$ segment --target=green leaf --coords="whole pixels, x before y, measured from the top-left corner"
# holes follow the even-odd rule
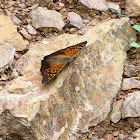
[[[135,28],[134,29],[140,32],[140,25],[135,25],[131,27]]]
[[[129,45],[136,48],[140,48],[140,44],[139,46],[136,42],[133,42]]]

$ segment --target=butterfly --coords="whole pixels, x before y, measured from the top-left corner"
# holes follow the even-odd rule
[[[43,60],[41,62],[41,68],[40,70],[43,77],[42,83],[48,82],[49,81],[55,77],[63,68],[71,62],[73,61],[76,56],[80,51],[87,43],[87,41],[81,43],[71,46],[70,46],[64,49],[59,50],[49,55],[45,56]]]

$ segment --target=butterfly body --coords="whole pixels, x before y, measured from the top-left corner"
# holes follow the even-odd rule
[[[68,47],[64,49],[59,50],[51,54],[44,57],[44,58],[41,62],[42,66],[41,64],[41,68],[40,70],[42,74],[43,78],[42,83],[48,82],[49,81],[54,77],[68,64],[73,61],[74,61],[75,56],[79,53],[82,48],[86,45],[87,41],[80,43],[73,46]]]
[[[49,63],[52,62],[53,63],[54,62],[67,63],[72,62],[74,59],[71,57],[64,55],[60,55],[52,57],[48,57],[44,60]]]

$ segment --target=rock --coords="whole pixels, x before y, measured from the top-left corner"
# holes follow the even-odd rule
[[[21,24],[21,20],[14,15],[6,9],[5,8],[6,15],[9,16],[13,23],[17,25]]]
[[[73,12],[69,12],[67,16],[67,18],[70,22],[71,25],[77,27],[78,29],[82,28],[82,23],[83,25],[82,20],[82,18],[77,14]]]
[[[106,4],[106,1],[104,0],[89,0],[91,1],[87,0],[79,0],[79,2],[80,2],[84,5],[91,9],[96,9],[97,10],[104,11],[108,10],[108,8]]]
[[[140,138],[140,128],[138,129],[134,132],[133,132],[132,136],[133,134],[133,138],[134,136],[136,140],[139,140]]]
[[[12,78],[10,79],[14,79],[17,78],[19,74],[18,73],[15,69],[14,69],[10,77]]]
[[[90,21],[88,20],[83,20],[84,25],[85,24],[89,24]]]
[[[99,18],[95,18],[93,19],[91,24],[94,26],[102,22],[101,21]]]
[[[59,7],[58,5],[59,9],[60,10],[66,5],[64,3],[60,2],[59,3]]]
[[[19,7],[23,9],[23,8],[27,8],[26,7],[24,3],[22,3],[18,4]]]
[[[36,35],[37,33],[37,31],[29,24],[28,23],[27,28],[28,33],[32,35]]]
[[[140,81],[135,79],[134,77],[130,78],[124,78],[124,81],[123,79],[121,90],[127,90],[131,89],[136,88],[140,89]]]
[[[77,29],[76,28],[72,28],[68,31],[71,33],[73,33],[77,31]]]
[[[114,102],[113,106],[113,110],[110,117],[112,122],[117,123],[121,118],[121,113],[123,102],[125,100],[122,99],[120,100],[119,100],[115,102]]]
[[[44,27],[51,28],[55,28],[61,31],[64,26],[65,25],[61,14],[53,10],[45,10],[44,8],[40,7],[39,7],[34,10],[30,12],[30,16],[32,20],[32,24],[34,28],[35,27],[36,29]]]
[[[5,15],[5,13],[3,9],[0,9],[0,15]]]
[[[106,140],[114,140],[114,136],[111,134],[106,134],[105,137]]]
[[[15,49],[11,44],[7,43],[4,41],[0,40],[0,72],[4,71],[7,67],[8,69],[8,65],[9,66],[13,63],[15,51]]]
[[[130,17],[133,17],[140,16],[140,0],[132,0],[134,1],[130,0],[126,0],[125,3],[125,14]],[[130,5],[131,5],[131,6],[130,7]]]
[[[32,40],[33,39],[31,35],[29,35],[27,31],[23,28],[20,30],[20,32],[23,36],[25,38],[28,40]]]
[[[118,139],[120,140],[124,140],[127,136],[128,135],[120,134],[119,135]]]
[[[35,3],[37,4],[34,4],[30,7],[28,7],[29,10],[33,10],[37,8],[38,6],[39,8],[39,3]]]
[[[107,5],[110,10],[110,12],[111,10],[113,14],[115,14],[119,13],[120,14],[121,13],[121,9],[119,5],[115,3],[111,2],[107,2]]]
[[[20,57],[15,64],[15,68],[25,79],[14,79],[7,83],[4,88],[0,92],[0,108],[1,112],[10,111],[11,115],[7,116],[9,117],[13,116],[13,120],[9,122],[16,120],[14,127],[11,123],[7,125],[1,126],[0,130],[5,126],[8,130],[13,129],[9,132],[18,132],[19,136],[23,137],[28,135],[30,140],[41,139],[56,140],[61,139],[72,140],[76,139],[72,135],[78,132],[86,132],[90,126],[94,126],[103,121],[109,113],[112,100],[120,89],[122,79],[123,65],[126,59],[126,53],[128,49],[130,49],[129,45],[132,41],[136,41],[136,36],[135,32],[131,26],[128,18],[121,18],[123,19],[110,20],[96,26],[92,26],[86,30],[84,36],[79,36],[76,34],[63,34],[51,39],[44,39],[40,42],[48,41],[47,44],[36,42],[31,42],[29,51]],[[48,83],[42,84],[42,76],[40,72],[41,62],[44,56],[48,55],[56,51],[81,42],[86,40],[88,41],[87,45],[83,49],[77,56],[75,60],[58,74],[57,77],[52,80]],[[18,88],[22,89],[22,83],[27,83],[28,90],[22,93]],[[15,80],[20,84],[11,91],[14,93],[9,93],[10,87],[15,85]],[[0,121],[3,122],[2,118],[0,113]],[[32,83],[28,88],[28,82]],[[29,131],[25,136],[25,132]],[[20,121],[22,117],[23,121]],[[18,126],[18,129],[14,129]]]
[[[98,137],[94,136],[93,137],[92,135],[91,140],[99,140]]]
[[[30,89],[32,85],[32,83],[28,81],[26,81],[25,77],[21,76],[19,76],[19,77],[13,80],[11,81],[13,82],[8,82],[11,84],[8,84],[6,88],[8,88],[9,93],[20,94],[25,94],[30,91]]]
[[[17,28],[16,25],[14,25],[10,18],[10,17],[2,15],[0,15],[0,39],[1,39],[9,43],[14,46],[15,49],[16,47],[16,51],[22,51],[26,49],[26,43],[23,39],[21,35],[17,32]]]
[[[140,128],[140,124],[136,122],[134,122],[134,128]]]
[[[15,53],[14,57],[17,59],[19,59],[20,55],[17,53]]]
[[[4,81],[8,80],[8,76],[6,74],[2,73],[1,76],[0,80]]]
[[[108,17],[109,19],[109,17],[108,13],[102,12],[102,15],[100,17],[101,20],[106,20]]]
[[[112,133],[114,137],[117,137],[119,135],[119,131],[115,131]]]
[[[138,71],[140,70],[140,66],[128,65],[126,66],[125,66],[124,70],[124,74],[127,76],[131,77],[132,76]]]
[[[140,91],[135,91],[137,92],[131,93],[128,94],[126,99],[125,100],[123,104],[122,111],[122,118],[131,117],[140,117]]]

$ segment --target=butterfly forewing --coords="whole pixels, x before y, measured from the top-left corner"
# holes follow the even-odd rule
[[[42,74],[43,78],[42,83],[48,82],[49,81],[57,74],[68,64],[72,61],[75,56],[79,53],[82,48],[86,45],[87,41],[80,43],[73,46],[68,47],[64,49],[62,49],[51,54],[44,57],[44,58],[41,62],[42,66],[41,64],[41,68],[40,70]]]
[[[73,58],[79,53],[82,48],[86,45],[87,41],[80,43],[66,48],[65,50],[65,54],[68,56],[72,57]]]

